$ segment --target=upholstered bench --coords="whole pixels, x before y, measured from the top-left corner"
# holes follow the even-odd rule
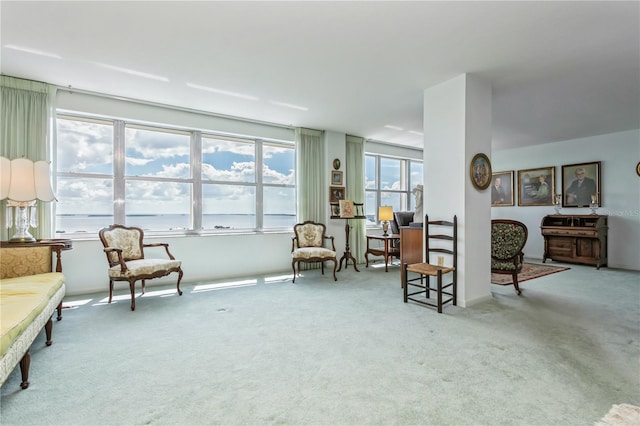
[[[23,379],[21,385],[24,390],[28,387],[30,359],[29,349],[41,330],[45,329],[47,346],[51,345],[52,327],[52,316],[58,309],[58,319],[62,319],[59,311],[65,292],[65,276],[60,272],[49,272],[13,277],[6,277],[12,275],[9,270],[15,271],[19,269],[27,273],[35,267],[36,270],[46,267],[51,271],[52,251],[57,252],[59,258],[61,247],[53,246],[28,248],[27,252],[21,253],[31,261],[27,270],[23,266],[10,265],[9,263],[18,248],[8,248],[4,245],[0,253],[0,260],[3,274],[0,280],[0,386],[4,383],[19,362]],[[40,259],[44,266],[37,267],[36,259]]]

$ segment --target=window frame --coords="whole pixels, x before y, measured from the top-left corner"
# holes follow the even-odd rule
[[[423,179],[419,182],[412,182],[412,164],[419,164],[423,165],[423,161],[411,158],[387,155],[369,152],[365,152],[365,165],[366,163],[366,157],[370,157],[374,159],[375,171],[375,188],[365,188],[365,200],[368,200],[367,194],[375,194],[375,201],[374,212],[375,222],[366,221],[367,227],[380,227],[381,223],[378,217],[378,212],[379,208],[382,204],[382,194],[396,194],[400,196],[401,204],[400,211],[410,211],[412,204],[412,190],[415,185],[423,184],[424,176],[423,170]],[[383,160],[394,160],[400,162],[400,173],[399,180],[403,183],[404,189],[385,189],[381,188],[381,176],[382,172],[381,164]],[[365,205],[365,211],[367,210]]]
[[[102,179],[111,180],[113,185],[113,223],[126,223],[126,199],[125,190],[127,181],[170,182],[190,185],[191,201],[189,227],[185,229],[145,230],[146,235],[202,235],[238,233],[259,233],[290,232],[290,226],[264,228],[264,212],[263,187],[276,187],[291,188],[297,198],[296,182],[294,178],[291,183],[264,183],[262,174],[264,161],[263,154],[263,145],[282,147],[293,151],[293,169],[295,174],[297,169],[295,152],[296,148],[295,141],[279,140],[264,138],[232,135],[211,130],[194,129],[129,119],[105,117],[62,110],[57,110],[56,119],[113,125],[112,174],[72,172],[60,172],[56,165],[54,186],[60,177],[70,179]],[[241,185],[255,188],[255,228],[246,228],[202,229],[203,201],[202,156],[202,137],[241,141],[253,145],[254,155],[255,178],[253,182],[240,182],[214,181],[226,185]],[[126,128],[132,128],[189,135],[190,151],[190,176],[186,178],[129,175],[125,174]],[[77,231],[60,233],[54,228],[54,234],[58,237],[77,239],[93,235],[93,229],[86,232]],[[57,224],[57,214],[54,204],[54,225]],[[57,137],[57,126],[53,126]],[[205,184],[213,183],[208,179]],[[296,216],[295,208],[291,213]]]

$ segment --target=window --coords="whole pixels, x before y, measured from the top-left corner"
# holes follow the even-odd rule
[[[411,193],[412,189],[423,181],[423,163],[417,160],[387,157],[368,153],[365,157],[365,210],[367,218],[367,225],[372,226],[378,223],[377,215],[379,206],[386,205],[392,206],[394,211],[415,210],[415,199]]]
[[[293,142],[228,137],[194,130],[156,127],[120,120],[95,119],[81,116],[59,115],[57,119],[57,178],[56,233],[70,236],[96,233],[99,229],[112,223],[140,226],[147,231],[167,233],[204,233],[225,231],[290,229],[296,223],[295,168],[295,146]]]

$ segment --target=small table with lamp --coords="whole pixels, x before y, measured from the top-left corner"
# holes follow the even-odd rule
[[[388,272],[388,268],[389,258],[395,256],[399,256],[400,251],[399,246],[394,248],[393,243],[395,241],[399,241],[400,235],[398,234],[393,234],[389,235],[367,235],[367,249],[365,253],[366,265],[367,268],[369,263],[368,256],[369,254],[377,256],[384,256],[385,266],[385,272]],[[382,241],[382,247],[371,247],[370,241]]]

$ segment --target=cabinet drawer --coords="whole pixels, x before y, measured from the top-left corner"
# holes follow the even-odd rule
[[[548,240],[548,246],[549,250],[554,249],[571,249],[574,244],[574,239],[570,238],[554,238]]]

